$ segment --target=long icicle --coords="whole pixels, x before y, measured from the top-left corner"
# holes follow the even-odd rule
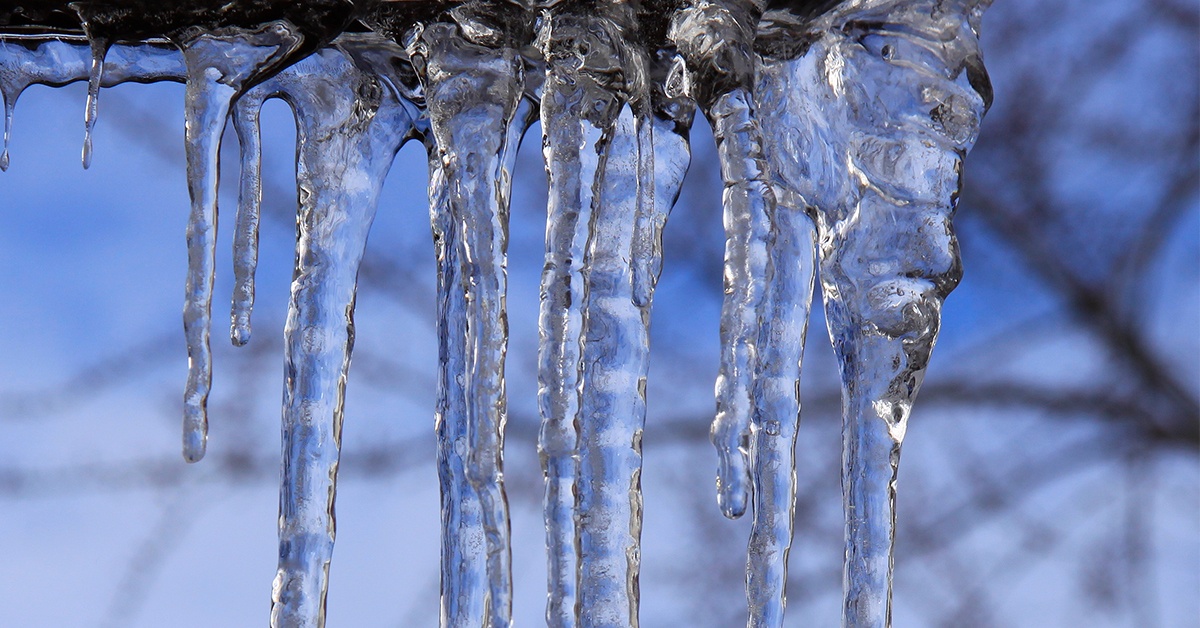
[[[467,403],[462,383],[466,381],[467,342],[465,294],[462,290],[458,227],[448,208],[449,188],[436,147],[430,136],[428,141],[430,180],[430,211],[437,261],[437,328],[439,343],[439,376],[435,415],[438,475],[441,488],[441,572],[440,625],[453,627],[477,625],[487,612],[488,569],[487,548],[480,502],[466,475]]]
[[[767,290],[755,388],[755,411],[751,434],[751,449],[753,492],[753,517],[747,560],[748,628],[778,628],[783,626],[786,599],[787,567],[793,532],[796,494],[795,448],[800,420],[800,374],[815,274],[816,230],[804,209],[781,205],[777,205],[772,226],[771,254],[773,271]]]
[[[283,419],[283,474],[280,497],[279,534],[279,564],[272,591],[271,627],[277,628],[319,628],[324,625],[326,593],[336,529],[334,510],[346,383],[354,337],[353,315],[358,271],[384,179],[398,150],[409,134],[411,122],[403,107],[371,76],[355,68],[346,54],[335,47],[316,53],[258,88],[270,93],[282,92],[294,107],[298,123],[297,180],[300,191],[296,263],[285,335],[286,372]]]
[[[541,107],[544,153],[549,183],[546,260],[541,287],[539,366],[539,406],[542,419],[538,445],[545,478],[544,506],[548,553],[547,625],[557,628],[575,625],[577,563],[575,509],[578,462],[577,427],[579,423],[582,327],[586,304],[583,271],[591,216],[597,200],[597,183],[607,140],[619,108],[614,94],[595,82],[597,77],[577,56],[578,18],[556,16],[544,22],[540,38],[547,64]]]
[[[237,346],[243,346],[249,342],[252,333],[251,318],[255,297],[255,277],[258,255],[259,226],[262,198],[261,164],[262,155],[259,119],[263,102],[256,94],[243,96],[235,106],[233,120],[239,142],[240,160],[239,195],[233,249],[234,286],[231,313],[231,342]]]
[[[752,0],[693,0],[672,17],[669,34],[688,66],[692,94],[713,127],[724,186],[723,201],[726,242],[724,282],[725,297],[721,315],[722,356],[716,386],[717,410],[710,435],[718,453],[718,502],[725,517],[736,518],[745,513],[751,494],[749,438],[753,412],[753,384],[757,358],[761,303],[770,271],[767,250],[769,224],[776,201],[767,180],[767,171],[762,151],[762,133],[755,113],[751,91],[753,84],[753,62],[751,44],[760,10]]]
[[[506,411],[504,360],[507,344],[507,321],[505,308],[507,227],[511,156],[515,152],[513,124],[528,124],[518,113],[524,89],[522,60],[510,45],[488,46],[467,40],[454,23],[434,23],[424,29],[413,50],[423,60],[428,114],[450,190],[449,207],[459,232],[460,288],[465,293],[467,450],[464,472],[480,502],[488,557],[487,627],[502,628],[511,624],[511,555],[507,498],[503,482],[503,434]]]
[[[217,218],[217,193],[221,137],[232,102],[243,86],[284,58],[300,44],[300,37],[280,21],[252,31],[232,28],[197,35],[181,44],[187,71],[185,103],[188,183],[192,206],[187,229],[188,257],[184,325],[189,357],[189,371],[185,394],[183,452],[187,462],[196,462],[204,456],[207,438],[207,401],[212,379],[211,350],[209,343],[212,289],[214,279]]]

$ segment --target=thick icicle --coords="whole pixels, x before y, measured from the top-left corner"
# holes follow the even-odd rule
[[[766,244],[775,202],[762,153],[762,133],[755,115],[752,96],[754,27],[760,10],[749,0],[695,0],[673,15],[669,34],[691,71],[690,89],[714,130],[725,188],[723,199],[726,242],[724,287],[726,295],[721,318],[722,359],[716,386],[717,414],[712,426],[712,439],[719,456],[718,501],[723,513],[733,519],[745,513],[750,495],[749,439],[753,410],[753,384],[758,350],[759,310],[770,271]]]
[[[539,367],[539,406],[542,419],[538,445],[545,478],[544,506],[548,553],[548,576],[547,625],[555,628],[575,625],[575,595],[577,564],[575,515],[578,466],[577,426],[579,422],[582,328],[585,299],[583,268],[592,212],[597,202],[599,174],[611,130],[621,105],[604,72],[610,60],[599,54],[597,43],[585,41],[588,18],[575,15],[557,15],[545,21],[539,37],[547,63],[541,106],[544,154],[549,184],[546,260],[541,283]],[[581,43],[602,60],[600,69],[578,52]]]
[[[261,142],[259,120],[262,101],[256,94],[241,97],[235,106],[233,118],[235,130],[239,141],[240,157],[240,167],[238,207],[233,249],[233,255],[235,282],[233,294],[231,317],[231,339],[234,345],[243,346],[249,342],[252,333],[251,318],[255,296],[255,274],[257,265],[259,224],[262,198],[261,165]]]
[[[279,535],[279,566],[272,592],[271,626],[312,628],[324,626],[326,590],[335,534],[334,503],[341,437],[343,401],[354,334],[353,317],[357,273],[385,175],[412,125],[404,108],[372,77],[355,68],[345,52],[335,47],[320,51],[255,89],[250,98],[279,94],[294,107],[298,123],[297,177],[300,194],[296,264],[285,334],[286,374],[283,419],[283,474],[280,498]]]
[[[957,246],[950,220],[957,200],[963,156],[973,143],[990,93],[977,48],[978,19],[986,2],[921,0],[914,2],[850,2],[814,22],[807,32],[787,32],[787,25],[805,21],[767,14],[767,23],[779,25],[783,38],[759,38],[767,59],[760,73],[759,99],[780,101],[775,155],[780,178],[816,207],[820,238],[821,276],[830,333],[841,364],[844,406],[843,492],[846,522],[845,596],[843,626],[876,628],[890,625],[891,579],[897,469],[907,419],[936,338],[942,301],[961,277]],[[794,41],[809,41],[809,47],[795,47]]]
[[[637,626],[641,509],[640,478],[641,462],[640,441],[645,415],[645,379],[648,356],[649,301],[660,264],[660,230],[688,163],[685,138],[680,160],[678,143],[664,142],[664,203],[657,203],[654,124],[644,59],[633,39],[631,6],[617,2],[598,13],[590,8],[554,7],[539,37],[548,68],[542,98],[545,155],[550,184],[547,259],[542,284],[539,398],[543,421],[539,447],[546,476],[546,517],[549,552],[548,626]],[[671,138],[687,137],[670,121]],[[640,287],[632,266],[643,269]]]
[[[624,106],[613,130],[603,168],[600,201],[594,209],[585,266],[586,308],[583,321],[582,372],[579,432],[578,528],[579,566],[577,613],[580,626],[638,626],[641,518],[641,445],[645,416],[645,389],[649,355],[648,310],[635,304],[629,258],[636,228],[638,195],[648,192],[639,188],[637,121],[630,106]]]
[[[531,121],[520,105],[524,91],[523,64],[511,41],[492,38],[500,31],[486,22],[494,17],[478,12],[483,6],[464,5],[451,12],[454,22],[436,22],[420,30],[409,49],[423,81],[431,126],[449,193],[446,205],[457,231],[459,264],[458,290],[464,292],[465,332],[465,440],[464,473],[480,504],[487,556],[487,589],[485,594],[484,626],[501,628],[511,623],[512,592],[508,508],[503,481],[503,434],[506,411],[504,360],[507,344],[507,321],[505,312],[507,223],[512,164],[520,137]],[[472,623],[453,624],[454,618],[443,617],[443,625],[477,625],[480,618],[462,618]],[[443,587],[447,578],[457,578],[456,574],[443,574]]]
[[[200,33],[180,43],[188,73],[185,100],[188,184],[192,205],[187,228],[188,260],[184,322],[189,358],[189,370],[185,396],[183,450],[187,462],[196,462],[204,456],[207,436],[207,399],[211,384],[211,350],[209,344],[212,287],[214,278],[217,218],[217,195],[220,143],[231,104],[244,87],[274,68],[300,46],[302,38],[287,22],[277,21],[253,30],[231,27]]]

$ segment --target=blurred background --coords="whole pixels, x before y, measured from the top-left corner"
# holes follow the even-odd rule
[[[1193,0],[1001,0],[984,16],[984,47],[997,98],[966,169],[966,186],[956,220],[967,276],[946,304],[941,338],[909,427],[900,477],[895,602],[896,627],[1200,627],[1200,16]],[[209,456],[191,467],[178,454],[186,354],[181,326],[187,206],[181,85],[125,85],[102,92],[92,170],[79,169],[85,86],[28,89],[17,106],[10,171],[0,174],[0,560],[0,624],[7,626],[253,626],[266,624],[275,566],[283,323],[293,260],[295,135],[289,110],[276,100],[264,110],[265,199],[254,341],[238,350],[223,340],[231,281],[231,210],[223,220],[214,313],[215,370]],[[438,500],[432,423],[435,368],[433,253],[429,235],[424,151],[414,143],[403,149],[392,170],[361,275],[356,349],[349,384],[338,500],[338,539],[329,592],[329,626],[435,626],[438,606]],[[726,521],[714,504],[715,455],[707,439],[717,362],[722,250],[719,177],[709,132],[700,121],[693,132],[694,164],[665,236],[667,258],[654,309],[644,481],[643,626],[743,626],[743,573],[748,521]],[[510,252],[509,423],[505,474],[511,507],[518,625],[543,623],[545,561],[536,448],[536,324],[544,232],[545,182],[536,127],[527,138],[515,176]],[[817,306],[805,360],[803,421],[797,448],[800,489],[788,595],[788,626],[837,626],[841,607],[840,408],[836,368]],[[236,139],[226,137],[226,182],[237,179]],[[236,185],[225,185],[223,206],[233,208]]]

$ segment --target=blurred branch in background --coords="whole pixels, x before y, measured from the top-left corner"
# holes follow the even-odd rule
[[[902,468],[896,592],[897,626],[1193,626],[1200,611],[1200,315],[1200,60],[1195,40],[1200,17],[1190,0],[1032,2],[998,1],[984,19],[984,41],[997,99],[970,158],[957,222],[968,276],[947,304],[941,342],[916,409]],[[195,518],[231,528],[245,525],[234,499],[213,500],[245,486],[270,495],[278,479],[277,431],[281,341],[268,331],[243,350],[218,352],[212,456],[196,468],[184,467],[174,446],[154,451],[112,437],[98,456],[70,449],[35,459],[10,455],[0,462],[0,493],[10,542],[42,533],[36,517],[81,509],[95,495],[130,495],[142,500],[132,539],[116,533],[107,559],[17,554],[16,562],[40,560],[81,572],[94,589],[91,614],[73,625],[162,625],[170,578],[190,582],[172,556],[203,542]],[[715,459],[707,439],[721,284],[721,233],[715,157],[697,128],[693,174],[667,231],[667,263],[656,311],[646,449],[645,626],[729,626],[741,623],[745,524],[721,519],[712,493]],[[433,492],[432,351],[412,339],[432,336],[433,270],[427,231],[417,228],[396,243],[394,231],[374,236],[360,278],[360,329],[350,387],[339,512],[354,520],[416,515],[405,496]],[[520,168],[513,222],[512,337],[508,480],[514,511],[519,618],[538,624],[541,611],[540,477],[533,451],[537,422],[529,373],[534,347],[536,299],[544,202],[535,140],[530,139]],[[836,625],[839,610],[842,525],[838,481],[839,396],[832,358],[816,319],[806,359],[796,530],[789,589],[789,625]],[[183,353],[175,318],[159,329],[51,382],[30,387],[0,386],[0,428],[18,440],[32,433],[53,438],[104,413],[98,401],[132,395],[153,401],[155,429],[176,429]],[[433,625],[437,564],[392,555],[385,573],[338,561],[330,595],[331,625]],[[154,125],[155,115],[134,104],[108,107],[101,120],[162,159],[165,171],[180,171],[180,129]],[[266,192],[264,238],[288,242],[294,229],[294,192],[283,175]],[[44,604],[12,599],[7,625],[54,625]],[[348,603],[369,581],[404,592],[393,602]],[[391,196],[421,226],[423,189],[415,184]],[[422,181],[422,155],[397,166],[393,176]],[[264,602],[274,561],[267,546],[267,567],[252,573]],[[279,330],[279,316],[262,307],[256,325]],[[242,625],[243,620],[213,615],[197,625]],[[375,495],[366,505],[346,496],[360,485]],[[254,523],[273,535],[273,520]]]

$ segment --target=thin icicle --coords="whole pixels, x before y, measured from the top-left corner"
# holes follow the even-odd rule
[[[99,91],[102,85],[105,63],[105,59],[109,46],[108,40],[102,37],[92,36],[89,41],[92,57],[89,73],[88,90],[85,113],[85,133],[82,154],[82,165],[84,169],[90,168],[92,157],[93,132],[97,120]]]
[[[411,121],[404,109],[374,78],[358,70],[343,51],[331,47],[311,56],[256,89],[249,99],[279,93],[295,108],[298,125],[297,178],[300,194],[296,264],[285,334],[286,364],[283,422],[283,474],[280,498],[279,535],[279,565],[272,592],[271,626],[281,628],[318,628],[324,625],[326,591],[335,535],[334,505],[346,382],[354,336],[353,316],[358,268],[385,176],[395,154],[411,130]]]
[[[843,385],[843,496],[846,519],[843,625],[849,628],[889,626],[897,470],[908,418],[936,338],[942,302],[962,273],[951,218],[957,200],[963,154],[973,145],[990,91],[978,54],[977,29],[984,2],[919,0],[905,3],[848,3],[811,23],[793,16],[768,14],[767,20],[780,28],[762,43],[768,58],[760,71],[759,98],[778,101],[775,164],[783,185],[815,206],[820,236],[821,278],[829,331],[840,362]],[[799,39],[811,44],[800,50],[788,43]]]
[[[461,288],[461,272],[458,228],[449,209],[449,188],[436,147],[430,138],[429,145],[430,182],[429,187],[431,220],[438,266],[437,328],[439,343],[439,379],[435,415],[435,427],[438,444],[437,465],[442,494],[441,507],[441,574],[440,625],[458,627],[480,625],[479,618],[487,616],[488,567],[487,548],[480,502],[466,475],[467,427],[467,402],[463,385],[466,380],[467,344],[465,293]]]
[[[767,182],[761,135],[750,91],[753,83],[752,43],[757,19],[756,5],[750,0],[694,0],[671,18],[670,34],[693,76],[687,82],[714,131],[725,189],[723,199],[726,245],[724,283],[725,297],[721,315],[722,358],[716,385],[717,412],[710,434],[718,452],[718,502],[724,515],[734,519],[744,514],[750,497],[750,429],[753,411],[752,391],[760,324],[759,310],[770,271],[766,243],[775,203],[774,195]]]
[[[217,218],[217,194],[220,142],[230,107],[241,88],[272,68],[300,45],[301,37],[287,22],[273,22],[256,29],[224,28],[194,36],[181,43],[187,71],[185,103],[188,183],[192,204],[187,230],[188,256],[184,325],[189,357],[189,371],[185,394],[183,452],[187,462],[197,462],[205,454],[207,435],[207,402],[212,376],[209,340],[212,291],[214,277]]]
[[[764,304],[758,370],[755,380],[755,411],[750,438],[753,490],[753,519],[748,549],[747,567],[748,627],[753,628],[778,628],[783,626],[789,553],[793,534],[796,490],[795,448],[800,420],[800,373],[815,274],[816,230],[804,207],[794,207],[779,203],[772,222],[771,257],[773,270]],[[764,122],[766,136],[771,137],[770,122]]]
[[[2,152],[0,152],[0,171],[7,171],[10,163],[9,151],[15,106],[17,95],[0,89],[0,97],[4,98],[3,147]]]
[[[486,627],[503,628],[511,623],[512,592],[508,508],[503,481],[503,434],[506,411],[504,361],[507,344],[507,321],[505,312],[507,225],[511,160],[521,133],[528,122],[518,112],[524,89],[522,60],[512,46],[499,42],[478,43],[467,38],[476,31],[459,26],[478,16],[454,15],[459,24],[440,22],[425,27],[410,50],[421,66],[430,121],[450,193],[447,203],[459,235],[460,290],[465,292],[466,335],[465,393],[467,450],[463,470],[480,503],[487,555]]]
[[[257,265],[259,224],[262,196],[261,167],[261,143],[259,119],[262,102],[258,97],[248,95],[239,99],[233,114],[234,127],[238,137],[241,163],[237,218],[234,238],[233,255],[235,280],[231,316],[231,339],[234,345],[243,346],[249,342],[251,335],[251,317],[255,296],[255,274]]]

